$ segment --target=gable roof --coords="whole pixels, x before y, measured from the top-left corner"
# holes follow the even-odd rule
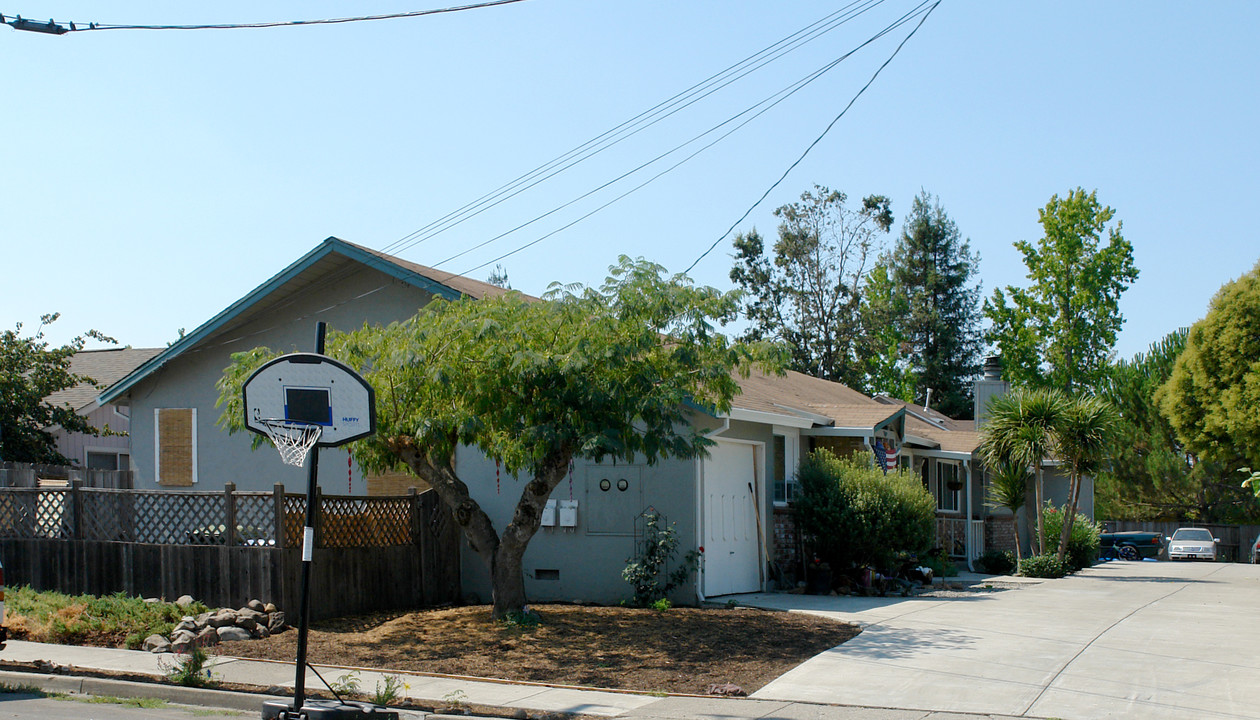
[[[314,286],[344,275],[348,269],[357,265],[370,267],[394,279],[444,298],[453,300],[462,296],[477,298],[502,295],[509,291],[491,284],[414,263],[330,236],[312,250],[206,322],[139,366],[101,393],[98,401],[103,404],[116,400],[145,378],[185,351],[207,340],[264,314]]]
[[[789,370],[783,376],[769,375],[754,369],[747,377],[735,376],[743,393],[732,400],[733,417],[741,410],[780,416],[787,420],[798,420],[801,427],[826,427],[876,430],[898,419],[904,412],[902,408],[885,405],[840,383],[817,378]]]
[[[161,352],[162,348],[137,348],[128,347],[77,351],[70,359],[70,373],[89,378],[95,382],[82,382],[75,386],[51,394],[44,399],[49,403],[56,406],[68,405],[76,411],[83,411],[93,406],[100,389],[109,386]]]

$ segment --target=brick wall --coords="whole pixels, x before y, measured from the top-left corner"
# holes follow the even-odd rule
[[[773,513],[773,558],[778,567],[786,576],[794,581],[800,574],[801,561],[799,537],[793,511],[786,507],[775,507]]]
[[[1016,537],[1009,517],[998,517],[990,516],[985,518],[985,549],[1015,552],[1016,546]]]

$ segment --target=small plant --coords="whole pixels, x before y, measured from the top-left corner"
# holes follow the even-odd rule
[[[657,611],[661,611],[662,612],[668,610],[673,607],[672,602],[667,598],[660,598],[651,604],[651,608]]]
[[[462,709],[469,699],[462,689],[456,689],[443,696],[443,700],[452,708],[457,710]]]
[[[1019,562],[1019,574],[1024,577],[1039,578],[1062,578],[1068,573],[1064,564],[1059,561],[1055,554],[1047,554],[1025,558]]]
[[[670,571],[666,568],[675,558],[679,549],[675,525],[662,526],[662,518],[657,512],[648,512],[643,515],[644,521],[644,533],[637,557],[628,558],[622,577],[635,589],[631,604],[640,607],[654,607],[657,602],[665,598],[670,591],[684,583],[697,566],[700,553],[693,550],[685,554],[679,566]]]
[[[382,680],[377,681],[375,692],[372,698],[372,702],[377,705],[383,706],[387,706],[399,699],[403,690],[409,689],[409,685],[404,682],[403,678],[399,675],[387,675]]]
[[[977,559],[977,566],[985,573],[997,575],[1007,575],[1018,569],[1014,554],[1010,551],[988,550]]]
[[[361,694],[361,681],[357,671],[353,671],[342,675],[333,680],[330,684],[330,689],[336,695],[340,696],[344,695],[349,696],[357,695]]]
[[[181,654],[173,664],[160,659],[159,666],[164,672],[167,679],[176,684],[191,687],[210,687],[216,684],[211,672],[206,666],[209,656],[203,648],[197,645],[192,645],[187,653]]]
[[[726,609],[731,610],[729,609],[734,609],[739,606],[738,600],[733,599],[728,599],[726,602]]]
[[[536,627],[541,624],[541,616],[527,605],[521,611],[517,611],[506,613],[498,622],[502,625],[510,628],[525,629],[531,629]]]
[[[1064,560],[1065,572],[1071,573],[1094,564],[1099,558],[1101,527],[1085,516],[1078,513],[1072,527]],[[1047,541],[1047,551],[1056,553],[1067,507],[1057,508],[1047,501],[1044,512],[1043,520]]]
[[[933,577],[937,578],[952,577],[958,575],[958,569],[945,550],[941,548],[936,548],[922,556],[921,561],[922,565],[931,568]]]

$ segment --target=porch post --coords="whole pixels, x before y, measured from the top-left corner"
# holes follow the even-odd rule
[[[964,486],[966,494],[965,525],[965,547],[968,570],[975,572],[974,563],[975,554],[973,546],[972,516],[972,497],[973,493],[972,482],[972,461],[968,459],[963,462],[966,479]]]

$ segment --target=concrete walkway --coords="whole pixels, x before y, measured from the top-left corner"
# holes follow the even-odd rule
[[[1118,718],[1260,718],[1260,565],[1147,562],[1108,562],[1067,578],[1030,585],[1021,589],[950,599],[831,598],[787,595],[751,595],[738,598],[749,605],[823,615],[864,625],[862,635],[801,665],[754,693],[752,698],[937,711],[1073,719]]]

